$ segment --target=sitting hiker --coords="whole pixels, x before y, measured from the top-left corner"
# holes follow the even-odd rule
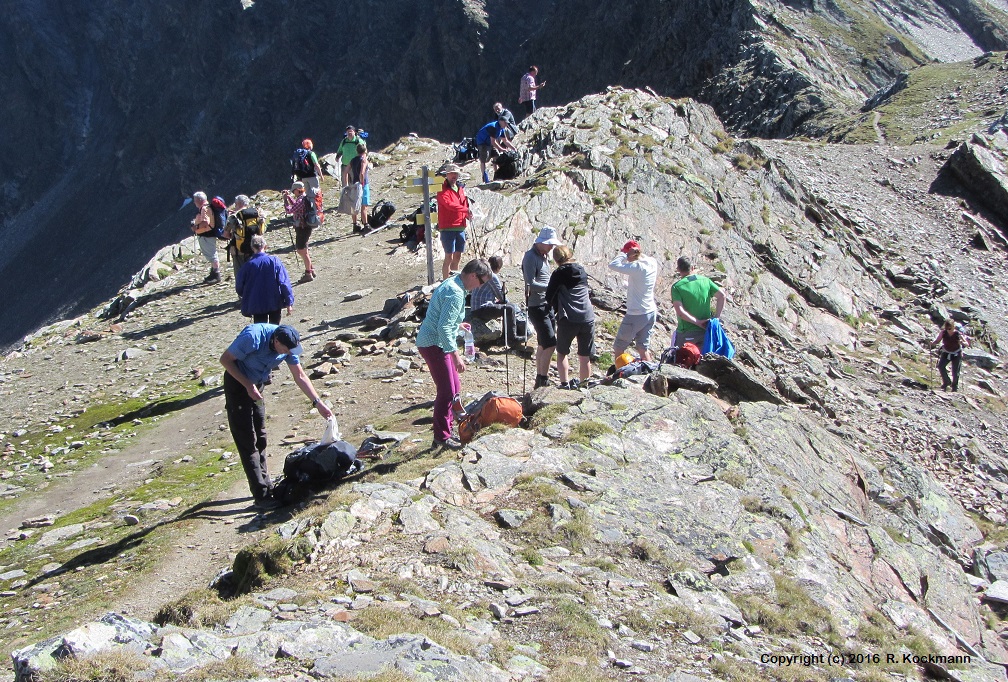
[[[504,318],[505,342],[511,349],[520,349],[523,345],[522,341],[517,339],[516,324],[517,305],[507,302],[505,288],[499,276],[504,260],[499,256],[495,255],[488,259],[492,274],[489,281],[479,287],[471,293],[471,317],[486,321]]]
[[[283,307],[287,309],[288,315],[293,311],[294,294],[288,274],[280,259],[266,252],[265,238],[261,235],[254,235],[250,241],[254,254],[244,265],[236,277],[236,290],[241,300],[241,311],[244,316],[253,318],[253,323],[262,323],[279,324]]]
[[[957,329],[953,319],[946,319],[942,328],[937,337],[931,344],[932,348],[941,343],[942,347],[938,366],[942,379],[942,390],[947,392],[951,386],[951,391],[958,391],[958,387],[963,348],[969,346],[968,338]],[[950,381],[947,368],[950,363],[952,367],[952,377]]]

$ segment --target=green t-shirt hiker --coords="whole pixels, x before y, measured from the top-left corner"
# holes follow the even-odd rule
[[[725,295],[714,282],[705,276],[695,274],[691,261],[685,257],[680,257],[677,262],[677,270],[681,278],[672,286],[671,295],[678,321],[674,346],[688,341],[700,345],[703,340],[707,320],[720,317],[725,301]]]

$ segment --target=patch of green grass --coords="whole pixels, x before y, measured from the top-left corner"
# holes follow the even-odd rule
[[[596,364],[599,369],[604,371],[609,369],[614,363],[612,352],[607,351],[600,354],[596,360]]]
[[[569,405],[558,403],[544,406],[535,412],[529,420],[530,428],[536,430],[540,430],[558,421],[560,417],[567,413]]]
[[[718,479],[728,484],[737,489],[742,489],[744,486],[747,478],[743,472],[737,469],[726,469],[718,472],[716,475]]]
[[[586,420],[577,423],[572,427],[566,438],[568,441],[582,444],[589,448],[591,441],[602,436],[614,433],[614,430],[606,424],[595,420]]]
[[[608,318],[601,321],[599,325],[602,331],[610,335],[615,336],[621,323],[620,319],[612,318]]]
[[[311,550],[311,546],[304,546],[308,539],[300,538],[291,541],[285,540],[276,535],[271,535],[257,543],[242,548],[236,556],[233,566],[236,594],[243,594],[263,586],[270,578],[290,573],[296,561],[303,559]]]
[[[203,666],[189,670],[179,678],[177,682],[215,682],[223,680],[259,679],[263,673],[262,667],[250,658],[242,655],[233,655],[225,659],[214,661]]]
[[[459,633],[449,624],[439,618],[419,618],[408,611],[381,604],[374,604],[361,611],[353,623],[354,628],[377,639],[382,639],[398,633],[414,633],[423,635],[458,654],[475,655],[475,645],[472,640]]]
[[[154,616],[153,621],[162,626],[171,624],[184,627],[203,628],[223,625],[240,606],[251,603],[251,599],[245,597],[230,601],[222,600],[217,592],[207,589],[199,589],[190,592],[177,599],[162,606]]]
[[[544,559],[537,549],[530,547],[522,550],[521,554],[522,558],[530,565],[535,566],[540,566],[544,564]]]
[[[119,650],[103,652],[82,658],[67,657],[54,668],[43,672],[38,676],[38,682],[133,682],[136,678],[136,673],[148,669],[150,662],[137,653]]]
[[[546,617],[549,630],[556,633],[555,637],[549,638],[545,644],[548,649],[568,655],[572,653],[587,655],[597,654],[608,642],[607,636],[593,615],[582,605],[571,599],[560,598],[556,603],[554,608]]]

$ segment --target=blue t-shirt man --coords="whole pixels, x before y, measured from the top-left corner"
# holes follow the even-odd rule
[[[491,139],[498,139],[505,136],[505,128],[500,125],[499,121],[493,121],[483,126],[478,132],[475,138],[476,145],[491,145]]]

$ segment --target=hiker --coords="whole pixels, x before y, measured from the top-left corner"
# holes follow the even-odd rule
[[[518,309],[515,304],[507,302],[505,288],[499,276],[504,260],[498,255],[489,257],[488,262],[492,272],[490,280],[471,293],[470,300],[471,317],[486,321],[504,318],[505,340],[511,349],[517,350],[523,348],[523,343],[517,338],[516,319]]]
[[[264,236],[256,234],[249,240],[254,254],[244,265],[236,277],[236,290],[241,300],[241,311],[244,316],[251,317],[254,323],[280,324],[282,308],[286,308],[289,316],[293,310],[294,296],[289,276],[284,265],[276,256],[266,253],[266,242]]]
[[[493,109],[494,114],[497,119],[503,119],[506,121],[505,134],[509,140],[514,138],[518,131],[517,125],[514,118],[513,114],[499,102],[494,104]]]
[[[209,274],[202,280],[206,284],[215,284],[221,281],[219,269],[219,259],[217,251],[217,239],[214,233],[214,219],[207,196],[204,192],[198,191],[193,194],[193,202],[198,211],[197,215],[191,222],[191,229],[197,237],[200,250],[202,254],[210,264]]]
[[[491,269],[485,260],[475,259],[468,262],[459,274],[441,283],[433,292],[427,310],[416,337],[416,344],[427,365],[436,388],[433,415],[433,447],[444,447],[457,450],[463,445],[452,433],[453,415],[452,406],[461,411],[461,385],[459,376],[465,369],[465,362],[458,348],[457,335],[458,329],[464,318],[466,292],[470,292],[489,281],[491,276]]]
[[[725,302],[725,295],[714,282],[704,276],[695,274],[693,265],[689,258],[682,256],[677,261],[677,272],[681,278],[672,286],[671,293],[674,308],[679,321],[673,340],[673,347],[679,347],[688,341],[700,348],[703,344],[707,322],[710,318],[720,318]],[[714,305],[714,310],[712,315],[712,301]]]
[[[353,159],[358,156],[357,148],[359,144],[365,144],[363,139],[358,136],[354,126],[348,125],[346,128],[344,137],[337,149],[337,153],[340,157],[341,163],[341,178],[342,188],[352,184],[350,178],[350,165]]]
[[[466,244],[465,230],[469,223],[470,207],[463,184],[459,182],[461,175],[461,169],[458,165],[451,163],[444,167],[445,178],[442,188],[436,195],[438,228],[441,242],[445,253],[442,269],[442,280],[447,280],[452,272],[457,270]]]
[[[356,214],[352,215],[353,225],[353,232],[357,232],[367,225],[367,209],[370,203],[369,170],[369,164],[366,145],[362,141],[356,145],[357,155],[350,161],[350,184],[360,183],[362,187],[362,194],[360,212],[360,224]]]
[[[304,183],[308,200],[314,202],[316,194],[321,187],[322,169],[313,148],[313,140],[306,138],[301,142],[301,148],[296,151],[292,163],[292,182],[300,181]],[[303,157],[303,161],[299,160]]]
[[[587,381],[591,373],[591,358],[595,355],[594,332],[595,315],[590,298],[587,271],[574,259],[572,249],[567,246],[560,246],[553,250],[553,258],[558,267],[551,275],[545,295],[546,302],[556,313],[556,331],[557,370],[561,388],[576,390]],[[571,378],[568,382],[569,364],[568,356],[575,337],[578,345],[579,379]]]
[[[533,65],[528,68],[527,73],[523,75],[520,85],[519,99],[519,103],[524,105],[525,109],[525,119],[536,110],[536,103],[537,91],[546,85],[545,81],[537,85],[535,79],[538,73],[538,67]]]
[[[654,296],[654,291],[658,269],[658,263],[654,258],[644,255],[638,242],[630,239],[623,246],[620,254],[609,263],[609,269],[626,275],[628,283],[626,306],[627,310],[615,337],[613,349],[613,357],[620,357],[633,342],[641,361],[651,361],[653,357],[649,350],[651,337],[657,320],[657,308]]]
[[[941,343],[942,347],[939,353],[940,357],[938,366],[942,379],[942,391],[948,391],[950,387],[953,392],[958,391],[959,378],[964,347],[969,347],[969,339],[956,328],[955,322],[951,319],[946,319],[937,337],[930,345],[931,349]],[[947,368],[950,363],[952,367],[952,377],[950,381]]]
[[[301,284],[313,281],[316,276],[308,250],[308,244],[313,228],[307,223],[308,212],[315,210],[314,204],[309,202],[305,194],[304,184],[299,181],[293,183],[291,191],[284,190],[283,194],[286,213],[294,219],[295,243],[296,252],[302,259],[305,270],[304,274],[297,283]]]
[[[287,325],[253,323],[245,327],[220,357],[220,363],[226,370],[223,383],[228,423],[249,484],[255,506],[262,508],[276,507],[279,502],[272,497],[273,484],[267,470],[266,454],[265,405],[261,390],[271,371],[286,362],[295,383],[309,399],[322,417],[328,419],[332,417],[332,412],[322,401],[300,363],[299,357],[302,352],[298,331]]]
[[[545,295],[550,279],[548,255],[554,247],[563,245],[562,241],[558,238],[555,229],[545,225],[539,232],[533,245],[523,256],[522,264],[528,319],[532,324],[537,338],[537,348],[535,356],[536,374],[534,389],[547,386],[550,363],[557,343],[556,332],[556,318],[552,308],[547,305]]]
[[[494,151],[502,153],[507,149],[516,149],[505,134],[507,120],[501,116],[495,121],[489,122],[478,131],[475,138],[475,142],[478,148],[483,182],[488,184],[489,178],[486,167]]]
[[[250,206],[250,198],[246,195],[240,194],[235,197],[234,203],[235,211],[229,216],[224,233],[225,238],[230,240],[227,247],[231,258],[234,274],[236,278],[242,267],[253,254],[251,239],[254,235],[261,235],[263,231],[263,221],[257,209]]]

